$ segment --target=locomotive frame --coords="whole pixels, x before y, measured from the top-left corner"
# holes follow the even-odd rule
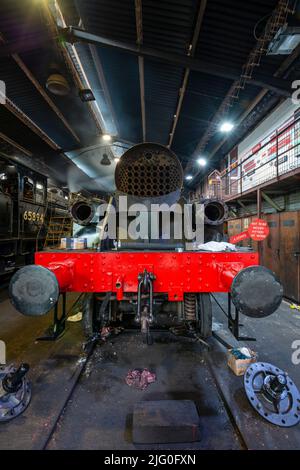
[[[85,295],[83,310],[83,323],[88,336],[94,338],[101,334],[102,328],[114,323],[124,325],[126,316],[139,326],[146,343],[151,342],[150,326],[155,325],[186,327],[189,332],[204,340],[212,335],[212,311],[210,293],[219,292],[229,293],[228,327],[239,340],[239,312],[251,317],[260,318],[272,314],[281,303],[283,291],[280,282],[271,271],[259,265],[258,253],[243,250],[225,251],[222,244],[219,251],[208,252],[202,244],[190,244],[182,233],[179,239],[181,247],[177,247],[177,238],[170,233],[171,215],[173,205],[180,199],[183,179],[182,165],[174,153],[162,145],[153,143],[143,143],[133,147],[123,154],[116,168],[115,176],[117,196],[126,195],[131,203],[139,202],[139,210],[148,231],[141,244],[136,242],[136,234],[127,232],[124,243],[124,227],[120,225],[116,234],[109,237],[114,242],[114,248],[105,247],[107,251],[87,250],[82,251],[64,250],[36,252],[34,265],[24,267],[15,274],[11,280],[9,290],[11,301],[18,311],[25,315],[34,316],[44,315],[54,307],[54,321],[52,332],[46,339],[54,339],[63,332],[66,318],[65,301],[67,292],[79,292]],[[204,238],[211,242],[219,233],[225,217],[226,211],[221,201],[204,201]],[[167,203],[168,224],[157,217],[155,223],[159,233],[158,244],[147,224],[152,204]],[[58,303],[62,294],[62,317],[58,316]],[[231,314],[231,298],[236,310],[235,318]],[[115,202],[120,216],[124,213],[123,207]],[[99,220],[101,226],[109,225],[105,215],[103,222]],[[83,225],[89,222],[84,211]],[[87,206],[87,214],[92,213],[92,208]],[[183,223],[182,214],[177,224]],[[106,207],[107,219],[110,213]],[[169,235],[164,238],[165,230]]]

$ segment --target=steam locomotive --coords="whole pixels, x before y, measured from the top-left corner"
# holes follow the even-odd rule
[[[165,235],[169,229],[163,216],[152,219],[154,205],[169,204],[169,220],[175,229],[175,214],[171,208],[174,203],[183,206],[185,202],[182,195],[183,171],[180,162],[171,150],[159,144],[144,143],[135,146],[124,153],[116,167],[115,180],[117,190],[106,207],[106,212],[98,213],[94,204],[79,202],[70,210],[77,222],[86,227],[97,220],[99,243],[97,248],[79,251],[63,250],[36,252],[34,265],[24,267],[12,277],[9,290],[12,303],[24,315],[44,315],[54,307],[53,338],[63,332],[66,316],[64,306],[60,320],[58,316],[58,300],[61,293],[64,300],[67,292],[81,292],[86,296],[83,305],[83,324],[89,337],[100,332],[103,327],[113,324],[125,325],[133,323],[140,328],[145,341],[150,342],[150,327],[157,325],[167,327],[183,325],[195,334],[204,339],[212,335],[212,309],[210,292],[227,292],[236,309],[235,319],[229,311],[229,328],[238,337],[239,313],[258,318],[271,314],[277,309],[282,299],[282,285],[271,271],[259,265],[258,253],[247,250],[209,252],[195,244],[191,248],[184,233],[179,241],[171,234]],[[220,201],[206,199],[203,203],[204,211],[204,229],[205,241],[221,240],[223,223],[226,217],[226,206]],[[125,227],[119,222],[123,217],[122,197],[126,196],[127,205],[138,207],[139,221],[151,220],[145,236],[136,238],[129,230],[133,215],[129,214]],[[111,245],[103,244],[109,215],[111,211],[116,213],[118,222],[116,235]],[[153,237],[154,232],[159,236]]]
[[[47,188],[47,177],[5,156],[0,155],[0,276],[13,272],[16,268],[33,262],[35,251],[42,250],[45,240],[50,215],[68,215],[68,204],[60,189],[53,187]]]

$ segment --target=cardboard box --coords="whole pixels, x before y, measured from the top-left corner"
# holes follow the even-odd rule
[[[77,238],[67,237],[61,239],[60,248],[61,249],[68,249],[77,250],[86,249],[87,247],[87,238]]]
[[[244,375],[246,371],[250,364],[256,362],[257,358],[257,354],[255,351],[249,350],[251,355],[251,357],[246,359],[237,359],[232,352],[231,348],[228,352],[228,367],[233,371],[235,375],[239,376]]]

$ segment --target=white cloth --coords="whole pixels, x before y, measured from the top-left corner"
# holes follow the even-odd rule
[[[236,246],[232,244],[225,242],[219,242],[211,241],[206,243],[198,245],[197,249],[200,250],[214,252],[233,251],[237,251]]]

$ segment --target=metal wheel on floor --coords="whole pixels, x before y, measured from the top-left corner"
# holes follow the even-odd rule
[[[248,368],[244,377],[244,386],[247,397],[250,403],[257,412],[265,419],[271,423],[283,427],[290,427],[300,423],[300,393],[292,380],[287,374],[272,364],[259,362],[252,365]]]

